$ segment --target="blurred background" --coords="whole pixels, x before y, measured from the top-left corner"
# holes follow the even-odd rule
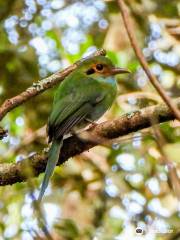
[[[143,239],[148,240],[180,240],[180,205],[177,197],[178,193],[172,190],[173,184],[178,184],[176,177],[170,179],[168,169],[165,163],[165,159],[173,163],[180,175],[180,124],[177,120],[161,124],[155,129],[147,129],[116,140],[110,147],[98,146],[68,161],[56,169],[42,203],[44,215],[49,231],[55,240],[113,240]],[[112,108],[100,121],[111,119],[132,111],[161,102],[160,98],[151,85],[134,54],[125,31],[117,1],[87,0],[0,0],[0,89],[1,103],[6,99],[18,94],[38,80],[44,78],[102,47],[107,50],[108,55],[117,66],[126,67],[132,70],[131,74],[118,77],[118,97]],[[169,96],[174,97],[180,97],[180,2],[176,0],[125,0],[131,13],[136,36],[151,69]],[[45,127],[51,108],[55,87],[36,97],[32,100],[9,113],[0,124],[10,132],[0,143],[0,163],[8,163],[20,161],[33,153],[42,151],[47,145]],[[35,217],[28,183],[18,183],[11,186],[0,187],[0,240],[19,240],[46,239]],[[38,192],[38,187],[42,180],[43,174],[33,180],[33,185],[35,196]],[[157,137],[157,131],[161,138]]]

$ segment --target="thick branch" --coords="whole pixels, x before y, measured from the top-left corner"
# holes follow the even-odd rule
[[[152,119],[156,119],[159,123],[174,119],[174,115],[165,104],[160,104],[155,106],[145,108],[141,110],[124,115],[115,120],[109,121],[102,123],[85,132],[93,136],[97,136],[101,138],[112,139],[152,126]],[[34,172],[34,176],[37,176],[45,170],[47,159],[47,153],[40,154],[36,154],[28,159],[22,161],[17,163],[11,164],[0,164],[0,186],[11,184],[18,182],[26,181],[26,177],[23,174],[23,170],[28,163],[32,168]],[[64,144],[59,158],[58,165],[62,164],[71,157],[79,154],[97,145],[96,143],[88,142],[83,141],[74,136],[67,138],[64,142]],[[174,103],[180,108],[180,98],[177,98]]]
[[[20,105],[29,100],[35,96],[38,95],[48,89],[53,87],[55,85],[63,80],[64,80],[64,78],[77,68],[79,64],[88,58],[86,58],[84,58],[70,66],[61,71],[54,74],[46,78],[35,83],[30,87],[23,92],[16,96],[10,99],[7,99],[0,107],[0,120],[10,111],[16,107]],[[106,54],[105,50],[102,49],[87,57],[89,58],[89,57],[101,55],[106,55]]]
[[[180,112],[174,104],[171,99],[166,93],[164,89],[163,89],[161,85],[158,81],[155,76],[150,70],[147,62],[140,48],[139,48],[137,40],[135,34],[134,29],[132,25],[131,19],[128,12],[128,9],[123,0],[118,0],[119,5],[124,23],[125,27],[127,31],[130,42],[141,65],[149,79],[152,84],[164,101],[169,107],[172,111],[177,119],[180,120]]]

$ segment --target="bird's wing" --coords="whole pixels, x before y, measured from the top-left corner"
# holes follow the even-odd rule
[[[61,137],[65,134],[69,132],[72,128],[80,122],[92,111],[94,106],[100,102],[104,97],[103,91],[100,91],[103,89],[99,89],[99,87],[96,82],[94,82],[91,78],[89,79],[85,78],[87,79],[82,79],[82,80],[79,85],[80,86],[76,86],[77,90],[72,93],[71,92],[65,96],[61,97],[59,94],[59,100],[57,97],[55,102],[54,103],[53,109],[49,120],[48,133],[51,141],[52,137],[56,139]],[[63,89],[57,89],[61,91]]]
[[[89,103],[83,103],[82,106],[73,113],[66,119],[61,124],[57,124],[55,127],[55,131],[54,138],[57,139],[59,138],[70,131],[73,127],[82,121],[87,115],[89,113],[93,110],[93,106]]]

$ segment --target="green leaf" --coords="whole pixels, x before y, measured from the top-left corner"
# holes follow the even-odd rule
[[[180,143],[175,143],[173,144],[166,144],[168,145],[164,146],[164,150],[170,160],[175,162],[180,163]]]
[[[79,231],[74,221],[70,219],[64,219],[60,221],[60,223],[55,225],[55,228],[58,229],[58,230],[63,237],[68,240],[72,240],[76,239],[79,235]]]

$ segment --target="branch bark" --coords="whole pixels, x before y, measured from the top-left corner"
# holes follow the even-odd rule
[[[0,120],[2,120],[5,115],[10,111],[20,105],[34,97],[40,94],[46,90],[53,87],[54,86],[64,80],[64,78],[77,68],[79,64],[83,62],[84,60],[93,56],[106,55],[106,51],[104,49],[100,49],[102,50],[99,50],[94,53],[86,58],[80,60],[61,71],[54,74],[46,78],[35,83],[30,87],[23,92],[16,96],[10,99],[7,99],[0,107]]]
[[[156,119],[160,123],[170,120],[174,120],[174,115],[172,111],[164,104],[158,104],[158,105],[145,108],[141,110],[124,115],[114,120],[105,122],[98,125],[91,129],[84,131],[93,136],[97,136],[103,139],[112,139],[149,127],[152,125],[152,119]],[[38,153],[31,157],[20,162],[11,164],[0,164],[0,186],[12,184],[24,181],[28,178],[23,174],[23,170],[27,164],[33,169],[34,176],[38,176],[40,173],[44,172],[46,166],[47,160],[47,153],[43,153],[39,154]],[[71,136],[65,140],[61,153],[59,157],[58,165],[62,165],[65,161],[72,157],[81,153],[93,147],[98,144],[93,142],[87,141],[83,141],[75,136]],[[180,98],[177,98],[174,103],[180,110]]]
[[[161,85],[158,81],[155,76],[150,70],[147,62],[141,50],[138,45],[138,41],[137,41],[129,13],[126,5],[124,2],[124,0],[118,0],[119,5],[124,23],[126,29],[131,45],[132,46],[137,57],[138,58],[141,65],[149,79],[152,84],[164,101],[174,114],[177,119],[180,120],[180,112],[171,99],[166,93],[164,89],[163,89]]]

